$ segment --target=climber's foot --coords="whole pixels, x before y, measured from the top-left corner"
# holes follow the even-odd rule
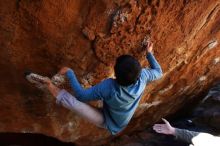
[[[28,71],[23,74],[25,74],[25,78],[31,83],[36,85],[37,88],[44,89],[50,84],[51,84],[51,80],[47,77],[42,76],[31,72],[32,71]]]

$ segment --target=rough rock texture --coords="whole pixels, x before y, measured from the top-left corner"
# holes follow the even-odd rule
[[[205,127],[206,126],[212,128],[214,132],[218,133],[219,135],[220,131],[220,124],[219,126],[220,120],[220,82],[210,89],[208,95],[203,99],[201,103],[193,112],[193,117],[192,121],[197,125]]]
[[[123,132],[128,134],[134,131],[148,126],[163,117],[174,112],[193,99],[202,91],[208,88],[211,83],[219,78],[220,74],[220,0],[175,0],[171,1],[165,0],[92,0],[9,0],[11,1],[0,0],[0,64],[1,68],[0,73],[0,92],[1,96],[0,101],[0,132],[41,133],[50,136],[56,137],[61,140],[74,142],[78,144],[99,144],[106,141],[110,136],[105,130],[99,129],[78,117],[73,113],[63,108],[56,105],[54,99],[50,95],[45,94],[34,88],[25,81],[23,77],[23,72],[26,68],[30,68],[35,71],[51,77],[63,64],[72,67],[85,87],[93,85],[105,78],[113,76],[112,66],[116,57],[122,54],[127,53],[134,55],[145,65],[144,52],[141,47],[143,39],[147,36],[151,38],[155,45],[155,55],[161,64],[164,72],[164,78],[149,85],[134,116],[127,129]],[[99,107],[100,103],[93,103],[95,105]]]

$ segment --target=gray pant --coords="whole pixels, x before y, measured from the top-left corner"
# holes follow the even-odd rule
[[[58,94],[56,98],[57,99],[56,102],[58,104],[60,104],[74,112],[78,115],[90,122],[94,124],[99,127],[103,128],[107,127],[105,125],[103,113],[96,108],[93,107],[87,104],[80,101],[75,97],[65,90],[63,88]]]

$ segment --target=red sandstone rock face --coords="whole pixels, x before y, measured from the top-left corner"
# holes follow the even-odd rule
[[[148,126],[163,117],[176,111],[210,85],[214,81],[218,79],[220,74],[220,1],[216,0],[200,0],[196,1],[184,0],[167,1],[163,0],[114,0],[116,1],[100,0],[91,1],[83,0],[61,0],[57,1],[51,0],[12,0],[8,1],[0,0],[0,64],[1,68],[0,75],[0,91],[1,95],[0,102],[0,132],[20,132],[41,133],[58,138],[64,141],[68,141],[75,142],[79,144],[86,144],[90,143],[99,144],[109,139],[110,135],[104,130],[98,128],[80,118],[73,113],[63,108],[56,105],[53,97],[43,93],[29,85],[23,78],[23,72],[26,68],[30,68],[34,71],[51,77],[63,64],[72,67],[83,84],[88,87],[95,84],[105,78],[113,76],[112,66],[116,57],[122,54],[127,53],[134,55],[145,65],[144,52],[141,48],[141,43],[146,36],[150,36],[155,45],[155,56],[161,64],[164,72],[164,78],[149,85],[136,112],[134,117],[128,127],[124,132],[130,133]]]

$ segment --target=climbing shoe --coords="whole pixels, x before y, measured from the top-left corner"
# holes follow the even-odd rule
[[[48,77],[46,77],[33,73],[30,71],[26,71],[24,74],[26,79],[31,83],[35,85],[36,87],[40,89],[44,89],[46,88],[46,84],[48,84],[50,80]]]

